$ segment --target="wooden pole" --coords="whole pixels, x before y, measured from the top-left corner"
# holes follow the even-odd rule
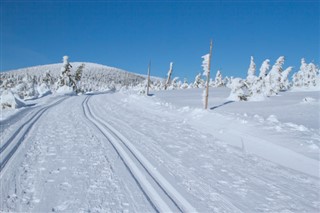
[[[210,46],[209,60],[208,63],[208,71],[206,85],[205,103],[205,109],[207,109],[208,105],[209,88],[210,74],[210,66],[211,62],[212,48],[213,44],[211,39]]]
[[[167,79],[165,85],[165,90],[166,90],[170,82],[171,77],[173,69],[173,64],[171,61],[170,65],[170,69],[169,70]]]
[[[150,82],[150,75],[151,63],[151,59],[148,66],[148,70],[147,85],[147,96],[149,96],[149,92]]]

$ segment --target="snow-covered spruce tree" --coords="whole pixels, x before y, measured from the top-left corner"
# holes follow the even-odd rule
[[[68,91],[75,91],[77,90],[76,83],[72,78],[71,69],[72,67],[70,63],[69,62],[69,57],[67,56],[63,56],[63,65],[61,68],[61,72],[57,87],[59,88],[64,87],[64,86],[68,88],[69,87]]]
[[[318,72],[317,68],[314,63],[309,63],[306,69],[306,71],[303,77],[304,81],[304,87],[310,88],[312,87],[316,87],[317,85],[317,78]]]
[[[257,77],[255,75],[256,69],[256,65],[255,65],[253,56],[251,56],[250,65],[248,69],[247,75],[246,82],[249,86],[253,85],[257,79]]]
[[[230,82],[228,85],[229,88],[231,89],[230,94],[228,98],[228,100],[236,101],[247,100],[247,95],[246,93],[247,89],[247,85],[246,85],[244,80],[240,78],[231,78]]]
[[[37,89],[38,92],[40,97],[50,93],[53,88],[54,82],[54,80],[50,72],[50,70],[49,70],[45,72],[45,73],[42,77],[38,86]]]
[[[251,62],[249,67],[247,81],[250,79],[248,83],[249,89],[249,95],[248,99],[251,100],[257,101],[262,100],[264,100],[265,96],[266,82],[267,78],[266,78],[268,71],[270,67],[270,60],[268,59],[265,60],[262,64],[260,68],[259,78],[254,75],[253,68],[255,71],[255,65],[251,65],[254,63],[252,57],[251,61],[253,62]],[[254,78],[254,82],[252,82],[253,80]]]
[[[166,90],[170,83],[171,77],[173,70],[173,62],[170,62],[170,66],[169,70],[167,74],[167,79],[165,84],[165,88],[164,89]]]
[[[203,88],[204,86],[204,81],[201,77],[201,73],[197,74],[199,75],[196,75],[193,85],[194,88]]]
[[[221,70],[218,70],[215,77],[214,86],[216,87],[220,87],[224,86],[224,83],[221,72],[219,71]]]
[[[290,83],[288,77],[289,77],[289,73],[292,71],[293,67],[290,66],[281,73],[282,77],[281,75],[280,89],[281,91],[285,91],[289,89],[290,87]]]
[[[18,82],[14,84],[16,85],[11,90],[13,93],[18,95],[20,99],[24,99],[24,100],[28,99],[32,99],[38,97],[37,85],[36,76],[32,76],[27,73],[26,73],[22,79],[17,81]]]
[[[76,90],[77,93],[82,92],[83,92],[83,89],[81,87],[81,81],[82,75],[85,65],[83,62],[77,69],[75,74]]]
[[[272,67],[271,71],[268,73],[267,78],[265,82],[266,87],[265,92],[267,96],[277,95],[281,88],[281,80],[282,76],[281,74],[283,70],[282,66],[283,66],[285,59],[285,57],[284,56],[280,56],[276,61],[276,62]]]
[[[302,73],[298,72],[296,73],[294,73],[292,77],[292,79],[293,87],[298,88],[302,87],[303,85],[303,78]]]
[[[270,60],[268,59],[266,59],[262,64],[260,68],[259,78],[264,79],[267,75],[270,68]]]
[[[296,88],[306,88],[320,87],[320,81],[319,72],[319,68],[318,68],[312,63],[307,64],[304,58],[301,59],[301,64],[300,69],[298,72],[293,75],[293,86]]]
[[[176,89],[180,89],[181,83],[181,81],[178,81],[179,77],[174,77],[171,82],[170,86],[167,88],[172,90]]]

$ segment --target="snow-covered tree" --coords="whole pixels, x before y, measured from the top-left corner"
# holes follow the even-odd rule
[[[247,100],[246,89],[247,87],[243,79],[239,78],[232,78],[230,84],[228,84],[228,86],[231,90],[230,94],[228,98],[230,100],[234,101]]]
[[[69,62],[69,57],[67,56],[63,56],[63,65],[61,68],[61,74],[59,79],[58,84],[57,86],[61,88],[65,86],[64,91],[62,92],[66,92],[77,91],[77,86],[75,81],[72,77],[71,70],[72,67],[70,63]]]
[[[316,87],[320,86],[320,84],[319,70],[316,66],[315,64],[311,63],[307,64],[304,58],[301,59],[301,64],[300,69],[298,72],[293,75],[293,85],[294,87],[298,87],[309,88]]]
[[[297,88],[302,87],[303,85],[303,78],[302,73],[298,72],[296,73],[294,73],[292,77],[293,86]]]
[[[81,92],[81,81],[82,75],[85,65],[86,64],[81,64],[77,69],[75,74],[75,78],[77,93]]]
[[[204,86],[204,81],[201,77],[201,73],[197,74],[199,75],[196,75],[193,85],[194,88],[203,88]]]
[[[318,74],[318,71],[315,65],[316,64],[310,63],[309,63],[307,67],[306,72],[304,76],[304,86],[307,87],[313,87],[317,86],[317,80],[316,78]]]
[[[248,69],[247,76],[246,80],[247,84],[251,85],[254,84],[257,78],[255,75],[256,69],[256,65],[255,65],[253,56],[251,56],[250,65]]]
[[[288,90],[290,86],[290,83],[288,77],[289,77],[289,73],[292,71],[293,67],[288,67],[288,68],[284,70],[281,74],[282,75],[281,78],[280,89],[283,91]]]
[[[275,64],[273,66],[270,72],[268,73],[266,83],[266,89],[267,89],[266,93],[269,97],[271,95],[277,95],[281,88],[281,82],[282,74],[281,74],[283,70],[282,66],[283,66],[285,60],[284,56],[280,56],[277,60]]]
[[[219,71],[221,70],[218,70],[215,77],[214,86],[216,87],[220,87],[224,86],[224,83],[221,72]]]
[[[252,56],[251,55],[250,64],[250,65],[248,69],[247,76],[255,76],[256,69],[256,65],[254,61],[254,57]]]
[[[268,59],[266,59],[262,64],[260,68],[260,71],[259,78],[264,79],[267,75],[268,71],[270,68],[270,60]]]

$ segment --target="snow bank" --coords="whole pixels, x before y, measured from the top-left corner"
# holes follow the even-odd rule
[[[63,86],[58,88],[56,92],[57,94],[66,95],[71,95],[76,94],[72,87],[69,87],[65,85]]]
[[[1,98],[0,104],[1,102],[1,108],[3,109],[8,108],[17,109],[15,108],[20,108],[26,105],[25,104],[25,103],[17,97],[11,92],[6,90],[1,94]]]

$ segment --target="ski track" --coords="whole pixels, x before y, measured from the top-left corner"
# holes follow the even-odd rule
[[[11,158],[15,153],[32,127],[47,110],[59,104],[65,100],[65,98],[61,98],[63,99],[60,99],[54,103],[48,106],[40,108],[39,110],[32,114],[31,118],[21,125],[12,133],[11,137],[4,142],[1,143],[0,152],[0,179],[5,172],[5,170],[4,169],[6,165]],[[3,139],[3,137],[1,141],[5,141]]]
[[[140,211],[151,212],[152,208],[136,185],[130,181],[128,173],[117,155],[108,144],[105,137],[95,130],[94,126],[89,123],[83,112],[81,104],[83,97],[69,97],[64,104],[60,104],[49,110],[36,122],[30,136],[23,141],[31,145],[22,157],[22,163],[15,163],[15,168],[11,168],[1,180],[1,190],[0,211],[19,212],[48,212],[53,211],[76,212],[107,212],[120,211],[127,212],[132,211],[136,212]]]
[[[184,212],[196,212],[195,208],[164,178],[148,160],[133,146],[131,142],[109,124],[104,121],[95,115],[90,109],[89,104],[88,106],[89,96],[84,102],[84,109],[86,115],[88,119],[96,125],[103,134],[107,137],[130,171],[148,198],[156,208],[157,211],[162,212],[175,212],[178,210]],[[169,204],[167,204],[163,197],[159,192],[161,189],[164,193],[172,202],[178,209],[172,209]],[[155,184],[150,183],[145,177],[145,173],[147,173],[155,183]],[[145,172],[141,172],[134,161],[136,161],[142,166]],[[156,190],[154,186],[158,186],[160,189]],[[129,156],[132,155],[135,159]]]

